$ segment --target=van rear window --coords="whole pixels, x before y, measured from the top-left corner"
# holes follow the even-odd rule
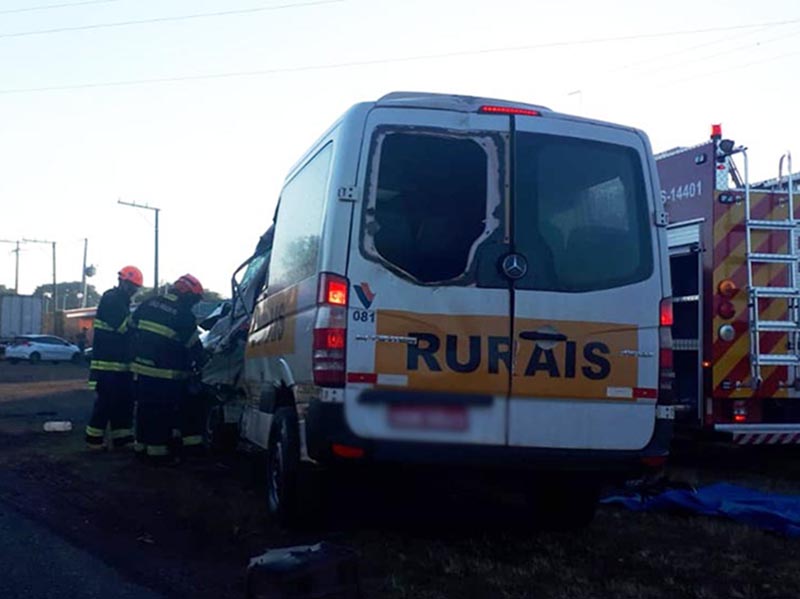
[[[492,145],[490,138],[419,132],[391,132],[379,135],[372,167],[372,192],[366,214],[366,236],[364,246],[367,255],[385,263],[400,274],[421,283],[433,283],[451,281],[464,275],[469,268],[478,242],[489,229],[497,226],[496,219],[487,216],[488,163],[486,146]]]
[[[629,147],[587,140],[529,133],[518,133],[516,139],[514,235],[516,249],[528,258],[530,274],[516,283],[518,288],[573,292],[607,289],[646,280],[653,272],[653,254],[649,221],[649,210],[639,153]]]

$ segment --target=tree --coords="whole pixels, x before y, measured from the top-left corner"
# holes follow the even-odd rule
[[[64,282],[57,284],[58,306],[58,310],[69,309],[73,309],[82,307],[82,299],[81,295],[83,291],[82,285],[80,281]],[[86,306],[98,306],[100,299],[100,295],[93,285],[87,285],[87,297]],[[45,297],[45,294],[52,294],[53,287],[51,283],[38,286],[32,294],[37,297]]]
[[[9,294],[13,294],[15,290],[8,288],[4,285],[0,284],[0,295]]]

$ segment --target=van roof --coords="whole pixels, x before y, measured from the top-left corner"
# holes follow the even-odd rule
[[[553,112],[548,108],[543,106],[497,99],[470,96],[417,92],[392,92],[378,99],[375,103],[375,107],[400,107],[421,108],[456,111],[461,112],[477,112],[481,106],[488,105],[529,109],[541,112]]]
[[[545,115],[567,121],[596,125],[624,130],[640,135],[644,135],[641,130],[628,126],[557,112],[544,106],[506,100],[473,96],[420,92],[401,92],[388,93],[374,102],[367,101],[354,104],[321,135],[292,166],[287,175],[284,183],[292,178],[299,167],[305,163],[311,155],[318,151],[321,143],[338,127],[345,121],[355,115],[376,107],[428,109],[473,113],[478,112],[481,106],[488,105],[535,110]]]

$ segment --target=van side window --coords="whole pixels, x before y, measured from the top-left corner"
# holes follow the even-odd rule
[[[529,275],[516,285],[521,288],[569,292],[600,290],[633,283],[646,279],[653,273],[653,256],[647,199],[639,153],[632,148],[607,143],[548,135],[517,133],[515,246],[529,258]]]
[[[436,133],[393,131],[378,138],[372,162],[371,188],[366,216],[366,230],[369,237],[363,241],[366,252],[388,264],[396,271],[422,283],[444,282],[458,278],[469,269],[475,245],[487,228],[487,152],[480,142],[486,143],[485,139]]]
[[[328,144],[307,163],[283,188],[277,213],[269,274],[269,285],[277,290],[287,287],[315,274],[317,270],[321,229],[333,148],[332,144]]]

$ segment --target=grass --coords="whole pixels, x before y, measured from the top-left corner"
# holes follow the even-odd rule
[[[615,507],[602,507],[590,528],[576,533],[543,533],[526,526],[531,518],[524,503],[513,497],[488,497],[441,475],[417,480],[399,471],[396,478],[357,474],[343,479],[335,496],[334,519],[323,529],[290,534],[269,522],[264,505],[262,464],[251,456],[193,461],[176,468],[152,469],[135,462],[129,453],[90,454],[84,450],[79,422],[71,434],[49,434],[19,430],[10,436],[9,419],[0,422],[0,467],[17,475],[27,489],[40,493],[47,508],[60,516],[57,525],[73,531],[90,524],[104,531],[104,541],[125,540],[152,554],[180,561],[194,597],[241,597],[241,575],[248,558],[274,547],[329,540],[358,550],[365,596],[393,599],[494,598],[570,599],[575,598],[800,598],[800,542],[725,520],[673,514],[631,513]],[[679,452],[669,471],[671,477],[701,485],[723,480],[783,493],[800,493],[800,461],[797,452],[766,451],[744,452],[727,447],[712,447],[700,452]],[[137,568],[134,558],[122,568]]]

